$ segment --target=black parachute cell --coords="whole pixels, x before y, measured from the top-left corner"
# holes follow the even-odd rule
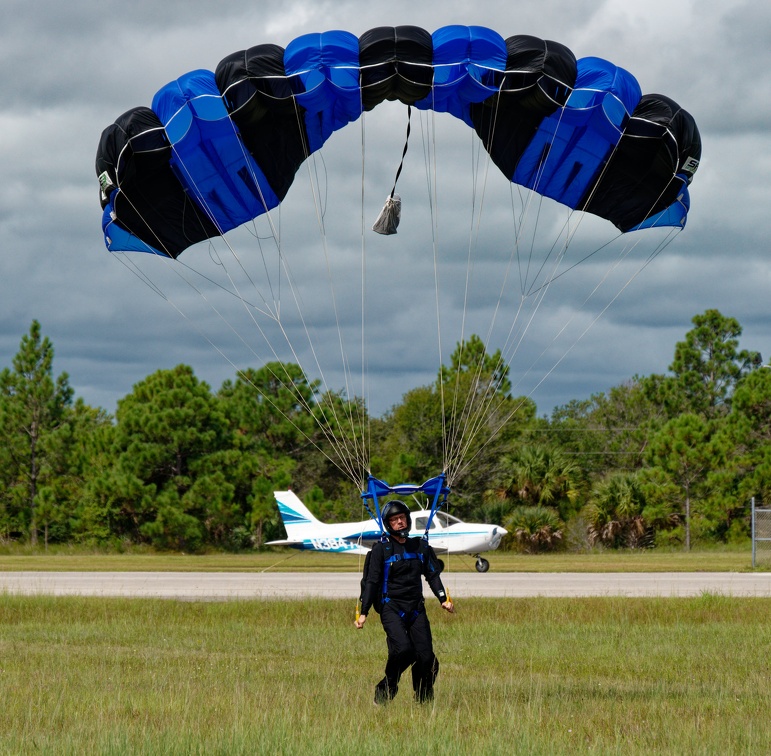
[[[653,216],[672,205],[690,181],[701,157],[701,140],[694,120],[690,114],[665,95],[650,94],[643,96],[628,122],[619,143],[596,184],[587,194],[578,208],[607,218],[624,232],[634,229],[646,218]]]
[[[410,105],[429,96],[433,79],[433,44],[431,34],[421,28],[413,26],[380,27],[369,30],[359,37],[359,59],[361,74],[362,101],[364,110],[369,111],[385,100],[397,100]]]
[[[481,103],[471,105],[470,114],[475,129],[493,161],[508,178],[512,177],[519,159],[543,120],[565,104],[576,81],[577,67],[576,58],[565,45],[527,35],[517,35],[506,39],[507,55],[506,71],[494,82],[500,92]]]
[[[300,166],[308,156],[308,152],[302,107],[296,102],[284,68],[284,48],[266,43],[232,54],[221,61],[215,71],[215,79],[231,118],[236,125],[247,148],[261,168],[269,184],[279,199],[284,199]]]
[[[113,211],[123,227],[156,250],[175,258],[188,246],[219,234],[217,228],[187,195],[170,165],[171,149],[161,122],[150,108],[138,107],[123,114],[102,133],[96,159],[97,176],[107,173],[111,185],[122,191],[103,193],[102,204],[104,208],[111,197],[114,204]]]

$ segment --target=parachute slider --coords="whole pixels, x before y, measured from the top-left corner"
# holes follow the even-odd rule
[[[393,194],[388,197],[384,206],[371,229],[379,234],[386,235],[396,234],[400,220],[401,212],[401,197],[397,194]]]

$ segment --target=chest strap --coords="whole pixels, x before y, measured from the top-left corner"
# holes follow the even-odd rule
[[[422,564],[424,561],[424,554],[420,551],[416,553],[410,552],[405,552],[401,554],[394,554],[384,561],[384,565],[382,589],[382,599],[383,603],[388,603],[388,579],[391,566],[397,562],[418,559],[419,559]]]

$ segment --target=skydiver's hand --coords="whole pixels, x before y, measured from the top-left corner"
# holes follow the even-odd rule
[[[452,601],[448,599],[448,600],[443,603],[442,604],[442,608],[444,608],[447,612],[452,613],[454,613],[454,605]]]
[[[355,620],[354,624],[357,629],[362,629],[366,621],[368,615],[360,614],[356,620]]]

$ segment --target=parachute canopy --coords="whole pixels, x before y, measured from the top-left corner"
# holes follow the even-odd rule
[[[357,37],[345,30],[302,35],[285,48],[268,43],[228,55],[214,70],[191,71],[157,91],[151,106],[128,110],[101,134],[96,160],[103,210],[103,228],[108,249],[115,251],[144,251],[175,258],[191,244],[222,234],[276,207],[285,197],[301,164],[335,132],[385,100],[396,100],[419,109],[450,113],[476,131],[493,161],[508,179],[565,205],[606,218],[622,231],[657,226],[683,227],[689,207],[688,186],[698,165],[702,147],[694,119],[665,95],[643,95],[635,77],[605,60],[593,57],[577,59],[565,45],[524,35],[505,38],[485,27],[448,26],[431,33],[414,26],[374,28]]]

